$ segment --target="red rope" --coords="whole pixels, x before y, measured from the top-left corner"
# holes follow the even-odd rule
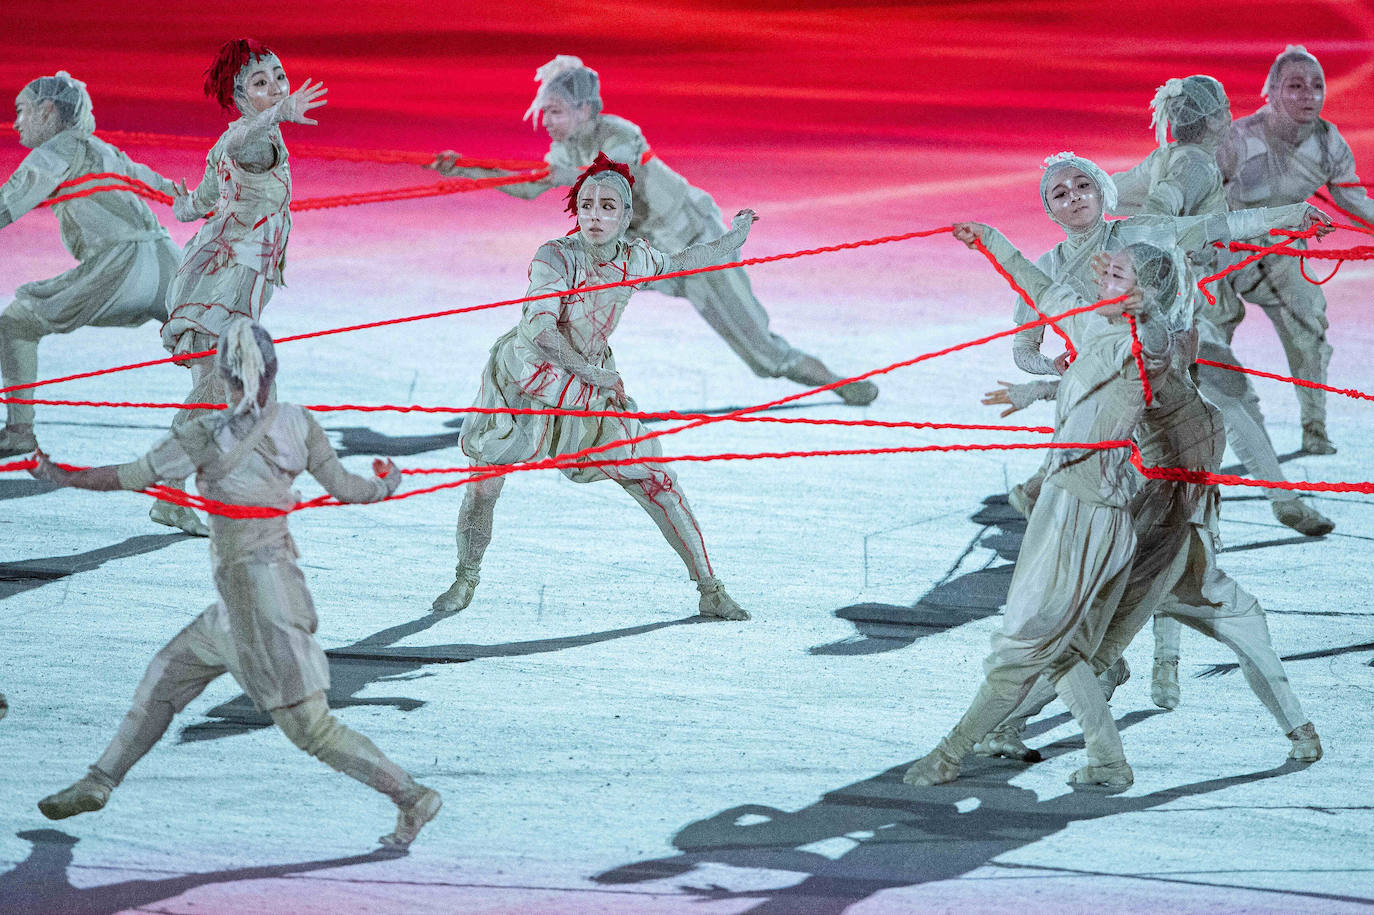
[[[1132,341],[1131,352],[1139,373],[1143,391],[1144,402],[1147,406],[1153,403],[1153,394],[1143,358],[1143,347],[1138,336],[1136,318],[1132,315],[1126,314],[1129,325]]]
[[[952,225],[919,231],[736,261],[724,264],[683,270],[631,280],[625,280],[552,292],[404,317],[339,327],[278,338],[274,342],[278,344],[362,330],[421,321],[553,298],[649,283],[654,281],[822,254],[874,246],[952,231]],[[215,350],[201,351],[9,386],[0,388],[0,394],[164,364],[189,362],[214,355]],[[1024,325],[1031,326],[1058,321],[1061,317]]]
[[[1280,250],[1292,244],[1299,238],[1312,237],[1317,232],[1315,227],[1300,233],[1290,233],[1284,230],[1272,229],[1269,234],[1287,236],[1281,241],[1268,247],[1257,247],[1254,253],[1238,262],[1200,280],[1197,285],[1209,304],[1216,304],[1216,299],[1207,286],[1241,269],[1266,255]]]
[[[981,238],[974,238],[976,248],[989,262],[997,273],[1012,287],[1035,314],[1042,318],[1046,317],[1044,313],[1039,310],[1030,294],[1017,283],[1009,272],[1000,264],[983,243]],[[1068,334],[1056,324],[1050,324],[1051,329],[1062,338],[1069,356],[1070,364],[1077,356],[1077,352]]]
[[[1324,384],[1297,378],[1276,374],[1232,364],[1217,362],[1203,358],[1197,358],[1196,363],[1239,372],[1306,387],[1343,395],[1349,397],[1374,401],[1374,395],[1351,389],[1338,388]]]
[[[1314,196],[1323,203],[1365,228],[1360,231],[1374,232],[1374,224],[1343,207],[1329,194],[1319,189]]]
[[[1327,277],[1321,280],[1317,280],[1308,275],[1306,268],[1306,258],[1301,258],[1299,261],[1300,274],[1310,283],[1317,285],[1323,285],[1333,279],[1344,262],[1344,260],[1338,260],[1335,266]],[[1370,249],[1372,257],[1374,255],[1374,249]]]

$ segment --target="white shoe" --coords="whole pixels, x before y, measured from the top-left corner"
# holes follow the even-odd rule
[[[159,500],[150,508],[149,517],[154,522],[179,529],[194,536],[209,537],[210,529],[191,508],[178,504]]]
[[[1088,765],[1077,770],[1069,779],[1067,783],[1074,787],[1094,790],[1121,791],[1133,786],[1134,777],[1130,765],[1124,760],[1116,762],[1104,765]]]
[[[460,566],[457,570],[454,582],[445,592],[434,599],[431,608],[433,612],[453,613],[465,609],[470,603],[480,580],[479,569],[470,569]]]
[[[97,811],[103,808],[108,801],[112,788],[108,781],[92,771],[70,786],[39,801],[37,806],[45,817],[52,820],[64,819],[81,813]]]
[[[1178,675],[1178,660],[1155,658],[1152,675],[1151,698],[1155,705],[1166,710],[1173,710],[1179,705],[1181,696]]]
[[[749,615],[725,590],[719,579],[712,577],[697,583],[700,594],[699,615],[734,621],[741,621],[750,619]]]
[[[1336,453],[1337,449],[1332,443],[1327,435],[1324,422],[1318,421],[1309,421],[1302,424],[1302,452],[1314,455],[1327,455]]]
[[[1000,757],[1028,763],[1040,762],[1043,758],[1040,752],[1025,746],[1018,731],[1011,728],[998,728],[974,746],[973,751],[976,755],[987,757]]]
[[[941,747],[937,746],[934,750],[914,763],[903,776],[903,783],[916,786],[931,786],[948,783],[957,779],[960,773],[960,763],[944,751]]]
[[[18,432],[6,425],[0,432],[0,457],[11,457],[31,454],[38,448],[36,439],[31,430],[26,432]]]
[[[1323,751],[1320,739],[1312,722],[1308,722],[1287,735],[1292,744],[1288,758],[1292,760],[1303,762],[1314,762],[1322,759]]]
[[[1334,531],[1335,523],[1298,497],[1272,503],[1273,514],[1279,522],[1307,536],[1322,536]]]
[[[439,792],[424,786],[419,786],[420,792],[416,799],[406,807],[398,807],[398,815],[396,829],[391,833],[380,837],[379,841],[383,847],[397,851],[406,851],[417,836],[421,829],[437,815],[442,806],[442,798]]]
[[[876,384],[870,381],[862,380],[841,386],[835,390],[848,406],[864,406],[869,404],[877,398],[879,390]]]

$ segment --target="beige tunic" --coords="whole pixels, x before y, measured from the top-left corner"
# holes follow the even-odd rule
[[[174,354],[196,350],[210,338],[212,342],[234,316],[245,316],[257,321],[276,287],[283,284],[286,248],[291,226],[290,203],[292,187],[288,156],[278,128],[273,127],[267,138],[275,155],[275,165],[260,173],[243,168],[226,153],[224,136],[209,151],[203,178],[191,197],[196,213],[211,214],[186,247],[167,302],[169,318],[162,331],[164,346]],[[203,335],[198,343],[192,334]]]
[[[106,191],[53,204],[63,243],[80,264],[54,278],[20,285],[15,295],[36,335],[70,332],[82,326],[136,326],[150,319],[165,320],[165,295],[177,262],[178,251],[143,199],[128,191]],[[0,229],[11,223],[56,194],[58,185],[83,175],[109,173],[131,177],[169,194],[173,183],[103,140],[75,129],[64,130],[28,154],[13,175],[0,188]],[[69,190],[97,186],[92,180]]]
[[[286,517],[235,519],[211,514],[211,559],[219,599],[191,625],[201,636],[202,650],[215,655],[200,660],[225,666],[259,708],[268,710],[293,705],[329,686],[329,671],[324,653],[314,637],[317,621],[314,606],[296,560],[299,554],[289,532]],[[175,430],[141,458],[118,468],[122,487],[142,490],[158,481],[183,479],[195,472],[199,491],[209,498],[232,504],[290,508],[301,499],[291,486],[298,474],[309,471],[334,497],[346,502],[377,502],[389,494],[384,480],[353,475],[341,466],[322,429],[303,407],[289,404],[268,404],[261,421],[266,427],[239,438],[224,424],[222,414],[203,416]]]

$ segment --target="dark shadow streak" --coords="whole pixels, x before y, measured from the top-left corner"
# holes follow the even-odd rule
[[[1074,823],[1140,811],[1178,800],[1279,776],[1304,768],[1295,763],[1244,775],[1214,779],[1134,797],[1072,792],[1041,801],[1033,791],[1009,784],[1025,767],[1008,761],[973,758],[957,783],[921,789],[901,783],[906,764],[823,795],[818,801],[794,813],[761,804],[744,804],[684,826],[672,839],[678,855],[633,863],[591,877],[599,885],[622,885],[677,878],[705,866],[772,869],[807,874],[800,883],[779,889],[732,891],[718,885],[681,888],[705,900],[760,900],[748,912],[794,915],[835,915],[884,890],[958,878],[1003,856],[1060,833]],[[827,839],[853,844],[835,858],[804,849]],[[1082,746],[1081,736],[1041,749],[1048,759]],[[1155,711],[1129,713],[1118,723],[1123,729],[1155,715]],[[977,800],[977,807],[961,814],[956,803]],[[1054,723],[1039,722],[1035,732]]]
[[[1333,657],[1366,651],[1374,651],[1374,641],[1352,645],[1306,652],[1282,657],[1281,660],[1285,662],[1299,661]],[[1200,679],[1229,674],[1239,669],[1239,664],[1233,662],[1211,665],[1206,667],[1194,676]],[[1369,664],[1374,667],[1374,658]]]
[[[94,570],[107,562],[149,553],[188,539],[198,539],[182,533],[136,535],[116,544],[81,553],[0,564],[0,600],[2,600],[78,573]]]
[[[6,500],[29,497],[53,491],[57,488],[55,484],[35,479],[27,479],[17,478],[0,480],[0,500]]]
[[[696,616],[571,636],[491,645],[460,643],[433,646],[391,647],[396,642],[452,618],[449,614],[428,613],[424,617],[377,632],[351,645],[327,651],[330,662],[331,687],[328,696],[330,707],[389,706],[405,713],[420,708],[425,702],[407,697],[359,697],[360,693],[374,684],[402,681],[430,675],[423,670],[429,665],[462,663],[485,658],[506,658],[554,652],[642,634],[661,629],[701,622],[704,618]],[[250,699],[241,695],[206,711],[207,720],[184,728],[179,734],[180,743],[234,736],[273,726],[270,716],[257,710]]]
[[[177,897],[203,886],[279,878],[292,875],[395,859],[397,854],[383,849],[360,855],[285,864],[254,866],[156,879],[132,880],[81,888],[73,887],[67,874],[78,839],[55,829],[21,831],[16,835],[33,845],[30,856],[0,877],[0,904],[7,915],[107,915],[130,910],[143,910],[147,906]]]
[[[912,605],[904,606],[869,602],[841,608],[834,615],[855,624],[857,636],[810,648],[811,655],[866,655],[902,649],[925,637],[997,614],[1005,603],[1014,564],[1026,526],[1026,519],[1007,504],[1005,496],[988,496],[970,519],[981,526],[948,573]],[[964,559],[978,546],[995,553],[982,568],[951,579]]]
[[[459,440],[459,432],[419,436],[388,436],[366,427],[345,427],[326,430],[339,436],[339,444],[336,450],[340,457],[361,455],[376,456],[408,456],[457,447]]]

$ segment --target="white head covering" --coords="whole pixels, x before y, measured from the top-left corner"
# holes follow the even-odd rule
[[[52,101],[56,112],[63,125],[61,129],[74,129],[87,134],[93,133],[96,127],[91,100],[84,82],[75,79],[65,71],[58,71],[55,75],[38,78],[29,83],[16,98],[16,102],[22,101],[32,105],[47,100]]]
[[[232,319],[219,337],[216,366],[221,376],[243,390],[243,396],[229,418],[241,415],[256,415],[262,410],[258,402],[259,392],[270,386],[276,374],[277,362],[271,336],[265,329],[245,317]]]
[[[1040,189],[1043,206],[1047,215],[1054,217],[1049,205],[1047,196],[1055,174],[1067,167],[1077,168],[1092,180],[1097,186],[1102,199],[1104,212],[1115,210],[1117,203],[1117,192],[1115,184],[1105,171],[1092,161],[1076,155],[1070,151],[1064,151],[1048,157],[1044,160]]]
[[[559,55],[536,70],[534,79],[541,84],[535,97],[522,119],[532,119],[532,126],[537,129],[540,123],[543,108],[555,97],[562,97],[575,105],[590,104],[595,115],[601,112],[602,104],[599,89],[599,77],[596,71],[585,66],[579,57],[568,55]]]
[[[1293,62],[1302,62],[1309,63],[1315,66],[1324,79],[1324,74],[1318,60],[1302,45],[1289,45],[1274,61],[1267,76],[1261,95],[1268,101],[1272,101],[1272,96],[1278,92],[1281,74],[1284,65]]]
[[[1180,130],[1198,123],[1225,109],[1229,104],[1224,88],[1219,81],[1207,75],[1194,75],[1182,79],[1172,78],[1158,88],[1151,103],[1152,115],[1151,123],[1154,128],[1158,145],[1163,146],[1167,144],[1168,132],[1171,128],[1176,140]]]

